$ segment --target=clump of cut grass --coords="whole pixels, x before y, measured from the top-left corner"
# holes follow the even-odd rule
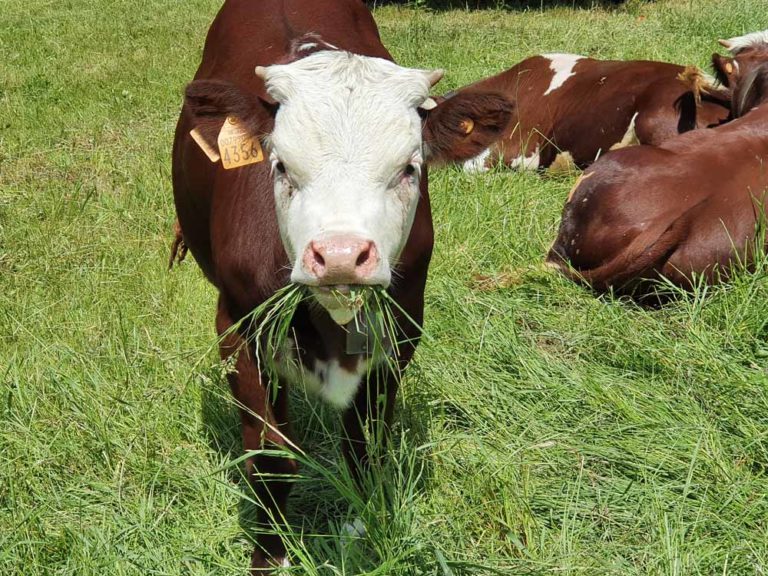
[[[331,290],[331,296],[341,307],[354,312],[359,311],[363,306],[368,295],[371,291],[373,287],[363,286],[355,286],[350,288],[350,290],[345,292],[337,289]]]

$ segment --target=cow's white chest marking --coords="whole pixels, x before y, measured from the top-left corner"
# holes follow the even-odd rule
[[[362,355],[356,357],[356,363],[351,370],[341,366],[338,360],[334,358],[327,361],[316,360],[311,370],[300,364],[292,347],[289,343],[283,350],[283,359],[278,365],[278,371],[280,375],[294,385],[299,385],[309,392],[318,395],[326,402],[336,408],[343,409],[350,406],[363,380],[367,375],[371,367],[370,359]]]

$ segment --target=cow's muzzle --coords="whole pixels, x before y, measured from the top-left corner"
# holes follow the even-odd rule
[[[380,261],[380,257],[375,243],[371,240],[349,235],[335,235],[316,240],[310,241],[304,251],[301,263],[303,271],[308,278],[310,285],[322,287],[340,287],[377,284],[376,277]]]

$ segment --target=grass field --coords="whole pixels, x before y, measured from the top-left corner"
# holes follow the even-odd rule
[[[426,336],[401,390],[391,459],[379,473],[371,501],[359,501],[344,476],[333,413],[296,395],[293,410],[302,446],[309,454],[290,506],[294,574],[460,575],[479,574],[747,575],[768,573],[768,265],[715,289],[699,291],[657,311],[594,295],[538,268],[556,229],[562,204],[575,176],[555,179],[498,171],[470,176],[449,167],[430,177],[437,240],[427,293]],[[183,86],[191,78],[218,1],[5,0],[0,17],[0,575],[245,574],[253,509],[239,474],[239,424],[218,361],[213,325],[215,294],[191,260],[168,274],[166,267],[173,215],[168,158]],[[531,53],[568,50],[600,57],[662,59],[706,66],[717,39],[768,27],[764,0],[631,0],[618,10],[573,8],[571,2],[475,11],[384,6],[374,10],[385,42],[402,65],[447,68],[443,92],[505,68]],[[366,539],[342,542],[340,524],[361,515],[370,532]]]

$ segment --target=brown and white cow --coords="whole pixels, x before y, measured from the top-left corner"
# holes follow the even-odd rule
[[[292,377],[315,388],[321,398],[342,411],[344,454],[354,474],[359,475],[368,457],[365,428],[391,421],[398,380],[383,359],[346,347],[355,312],[343,307],[328,293],[358,285],[384,286],[398,305],[398,366],[403,369],[415,351],[423,315],[423,297],[434,237],[427,186],[427,163],[434,161],[459,161],[475,156],[506,128],[512,105],[500,94],[478,90],[435,106],[427,94],[443,72],[404,68],[394,63],[382,44],[373,18],[360,0],[226,0],[209,31],[200,66],[186,93],[173,148],[173,189],[184,242],[219,293],[216,327],[222,337],[221,356],[236,361],[228,380],[240,405],[244,449],[291,448],[286,389]],[[303,284],[313,297],[295,312],[277,381],[271,381],[256,359],[262,343],[249,340],[249,325],[231,328],[288,282]],[[248,459],[247,470],[261,504],[260,523],[282,518],[296,463],[271,451]],[[275,534],[259,534],[251,568],[267,572],[287,562],[284,543]],[[218,139],[234,129],[236,146],[231,150]],[[246,164],[226,170],[222,164],[226,159]],[[470,123],[476,128],[469,133],[462,127]]]
[[[768,56],[762,64],[753,66],[732,85],[734,114],[740,117],[720,127],[683,134],[658,146],[639,146],[610,152],[593,164],[578,180],[566,203],[557,237],[546,259],[574,280],[587,283],[598,291],[612,290],[641,297],[656,289],[652,281],[662,276],[679,287],[690,289],[698,278],[710,284],[725,279],[735,262],[749,264],[756,250],[765,244],[765,238],[756,238],[766,207],[768,184]]]
[[[506,71],[463,88],[446,96],[489,90],[502,92],[515,104],[514,117],[509,129],[494,143],[464,165],[466,171],[482,171],[500,162],[511,168],[534,170],[549,167],[559,154],[583,168],[610,149],[630,144],[658,144],[683,132],[698,128],[715,126],[727,120],[729,111],[728,91],[713,89],[697,69],[662,62],[598,60],[573,54],[543,54],[528,58]]]

